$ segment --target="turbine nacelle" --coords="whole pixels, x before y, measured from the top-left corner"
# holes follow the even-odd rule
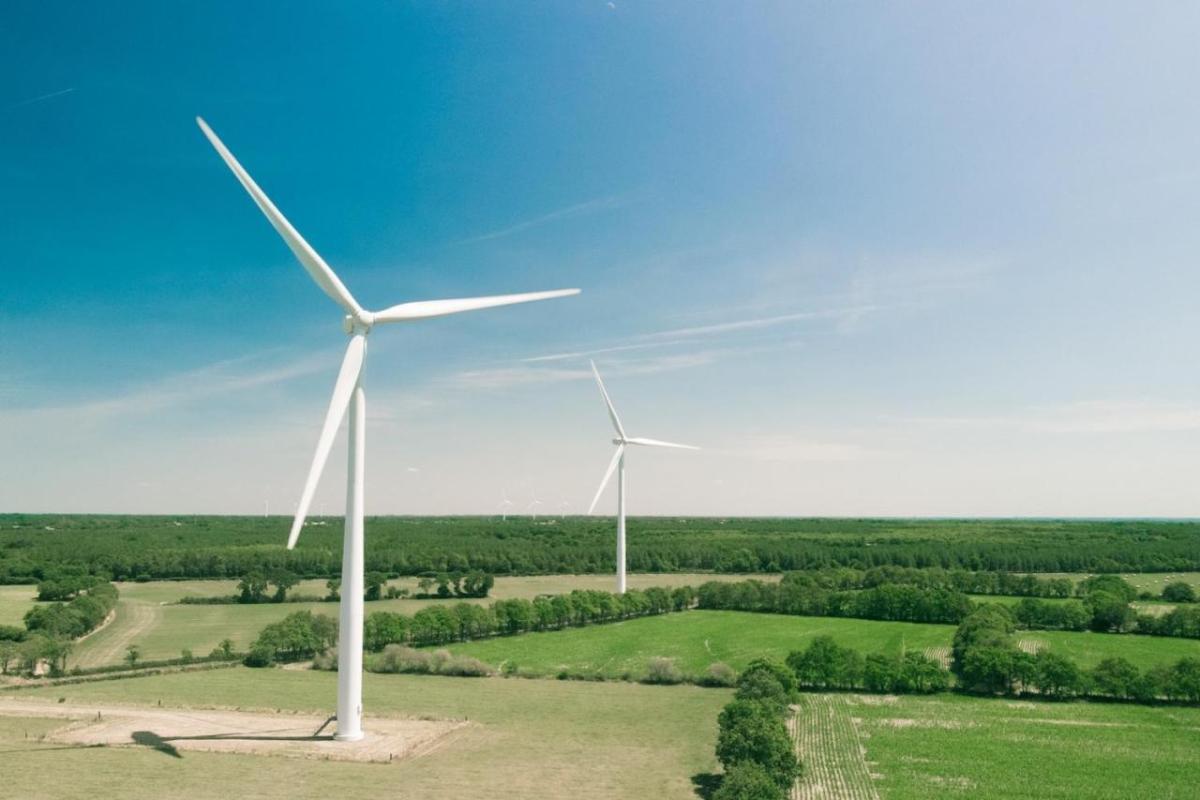
[[[348,335],[365,335],[370,332],[374,324],[374,314],[364,311],[363,316],[359,318],[349,314],[344,316],[342,323],[342,329]]]

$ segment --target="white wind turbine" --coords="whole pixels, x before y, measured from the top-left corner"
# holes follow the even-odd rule
[[[503,493],[503,498],[497,507],[501,511],[502,517],[502,521],[506,519],[507,511],[514,506],[514,503],[508,498],[506,490]]]
[[[616,449],[588,511],[589,516],[593,511],[609,481],[614,470],[618,468],[617,498],[617,538],[616,551],[617,579],[617,592],[623,594],[626,590],[626,530],[625,509],[626,505],[625,460],[625,450],[628,445],[634,445],[699,450],[698,447],[645,438],[627,436],[607,392],[594,362],[590,362],[592,370],[604,400],[617,437],[612,440]]]
[[[318,286],[344,310],[343,329],[350,339],[336,382],[311,465],[287,541],[288,550],[294,548],[338,428],[349,409],[348,468],[338,653],[337,741],[354,741],[362,738],[361,718],[362,650],[363,625],[365,400],[363,378],[367,336],[376,324],[411,321],[461,312],[578,294],[578,289],[459,299],[407,302],[372,313],[360,306],[335,273],[290,224],[203,120],[196,118],[201,130]]]
[[[530,502],[527,506],[527,510],[530,514],[532,520],[536,521],[537,517],[537,509],[545,504],[539,499],[538,499],[535,492],[531,490],[530,494],[531,498]]]

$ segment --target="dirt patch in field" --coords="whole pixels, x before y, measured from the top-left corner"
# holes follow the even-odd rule
[[[897,704],[899,700],[898,696],[894,695],[880,695],[865,694],[861,695],[850,695],[846,696],[846,702],[851,705],[856,704],[860,704],[870,706],[889,706]]]
[[[1049,644],[1043,640],[1026,638],[1022,638],[1018,640],[1017,646],[1020,650],[1030,655],[1037,655],[1037,653],[1049,647]]]
[[[184,758],[188,751],[200,751],[386,763],[426,755],[446,745],[471,725],[463,721],[369,717],[365,722],[366,737],[360,742],[335,742],[332,736],[335,724],[320,717],[301,714],[80,705],[0,700],[0,715],[64,719],[64,724],[46,737],[50,741],[87,746],[149,747],[171,757]]]
[[[904,718],[885,718],[878,720],[878,724],[883,727],[902,728],[923,728],[951,730],[977,726],[976,723],[953,720],[922,719]]]

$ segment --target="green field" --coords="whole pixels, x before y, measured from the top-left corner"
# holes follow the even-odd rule
[[[24,798],[163,797],[163,792],[200,799],[276,795],[281,785],[294,798],[325,798],[336,792],[407,797],[570,798],[696,798],[695,784],[719,770],[712,755],[718,711],[731,695],[725,690],[609,683],[366,675],[364,703],[370,714],[469,719],[478,724],[443,748],[417,759],[390,764],[359,764],[187,751],[179,759],[138,747],[69,748],[37,739],[65,723],[60,720],[0,717],[0,750],[8,794]],[[792,796],[798,800],[915,800],[933,797],[1111,800],[1136,797],[1191,798],[1200,776],[1196,751],[1200,709],[1113,704],[1030,702],[945,696],[803,695],[797,717],[796,739],[808,770]],[[324,712],[333,704],[335,676],[326,672],[234,669],[5,692],[0,698],[42,698],[48,702],[128,704],[172,708],[233,708]],[[47,780],[47,773],[88,776],[86,780]]]
[[[799,785],[798,798],[847,798],[878,796],[886,800],[924,800],[930,797],[1087,800],[1195,798],[1200,778],[1197,738],[1200,733],[1200,709],[1151,707],[1117,704],[1020,702],[974,698],[953,695],[886,697],[863,695],[806,695],[799,721],[822,721],[822,727],[799,735],[801,742],[817,748],[801,755],[819,768]],[[871,782],[878,795],[865,794],[855,777],[865,770],[877,777]],[[841,770],[820,770],[821,762],[833,756]],[[824,780],[821,793],[814,785]]]
[[[235,594],[237,584],[233,581],[163,581],[119,584],[120,597],[114,621],[78,645],[69,664],[90,667],[121,662],[129,644],[136,643],[144,659],[177,658],[185,647],[198,656],[207,654],[225,638],[232,639],[238,649],[245,649],[265,626],[295,611],[311,611],[337,617],[337,603],[230,604],[226,605],[173,605],[184,596],[215,596]],[[613,589],[613,576],[598,575],[559,575],[497,578],[491,597],[467,601],[485,604],[508,598],[533,598],[540,594],[568,592],[573,589]],[[632,587],[698,585],[707,580],[742,580],[744,575],[673,574],[630,574],[628,584]],[[382,600],[366,604],[366,612],[387,611],[411,614],[430,604],[459,602],[453,598],[446,600]],[[26,608],[33,606],[33,587],[3,587],[11,591],[16,624]],[[306,581],[292,590],[297,594],[322,595],[326,592],[324,581]],[[403,579],[389,583],[414,592],[417,587],[414,579]]]
[[[1158,595],[1167,584],[1181,581],[1187,583],[1200,590],[1200,572],[1140,572],[1138,573],[1120,573],[1120,576],[1140,591],[1146,591]],[[1036,573],[1039,577],[1050,578],[1067,578],[1074,581],[1078,581],[1088,577],[1090,573]]]
[[[950,647],[955,626],[833,618],[803,617],[728,611],[692,611],[590,627],[490,639],[453,646],[451,650],[496,665],[512,661],[522,670],[549,675],[564,668],[614,677],[627,673],[640,674],[649,658],[659,656],[674,658],[683,671],[697,675],[718,660],[739,669],[756,656],[784,657],[792,650],[804,648],[815,635],[831,635],[841,644],[867,652]],[[1175,660],[1184,655],[1200,656],[1200,641],[1128,635],[1060,632],[1019,633],[1019,637],[1037,640],[1077,660],[1081,666],[1093,666],[1105,657],[1121,655],[1142,667]]]
[[[37,735],[63,723],[0,717],[0,757],[7,796],[23,798],[138,798],[185,797],[196,800],[276,796],[325,799],[337,793],[360,797],[479,797],[520,800],[533,797],[565,800],[627,798],[695,799],[692,776],[712,773],[718,769],[713,755],[717,713],[730,696],[728,690],[569,682],[367,675],[363,689],[368,731],[371,714],[469,719],[477,724],[443,748],[416,759],[390,764],[358,764],[259,756],[189,752],[177,759],[143,748],[70,748],[37,742]],[[184,707],[281,709],[328,712],[334,703],[337,676],[329,673],[236,668],[16,692],[11,696],[85,703],[120,703]],[[80,776],[76,779],[57,779],[50,776]]]
[[[10,625],[23,626],[23,616],[29,608],[33,606],[36,593],[35,587],[27,585],[14,585],[12,586],[0,586],[0,625]]]

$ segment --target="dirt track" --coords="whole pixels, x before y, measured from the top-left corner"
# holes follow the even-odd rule
[[[427,754],[447,744],[471,723],[449,720],[428,721],[397,718],[368,718],[364,726],[368,736],[362,741],[349,744],[332,740],[333,722],[321,730],[326,720],[311,715],[132,707],[128,706],[63,704],[0,698],[0,716],[62,718],[65,724],[48,735],[48,740],[67,744],[148,747],[173,757],[183,758],[188,750],[340,760],[389,762]]]
[[[163,614],[162,608],[158,604],[138,601],[129,601],[121,600],[114,611],[116,618],[102,631],[96,631],[97,635],[79,648],[74,663],[81,667],[92,667],[120,663],[125,655],[127,647],[139,637],[159,623]]]

